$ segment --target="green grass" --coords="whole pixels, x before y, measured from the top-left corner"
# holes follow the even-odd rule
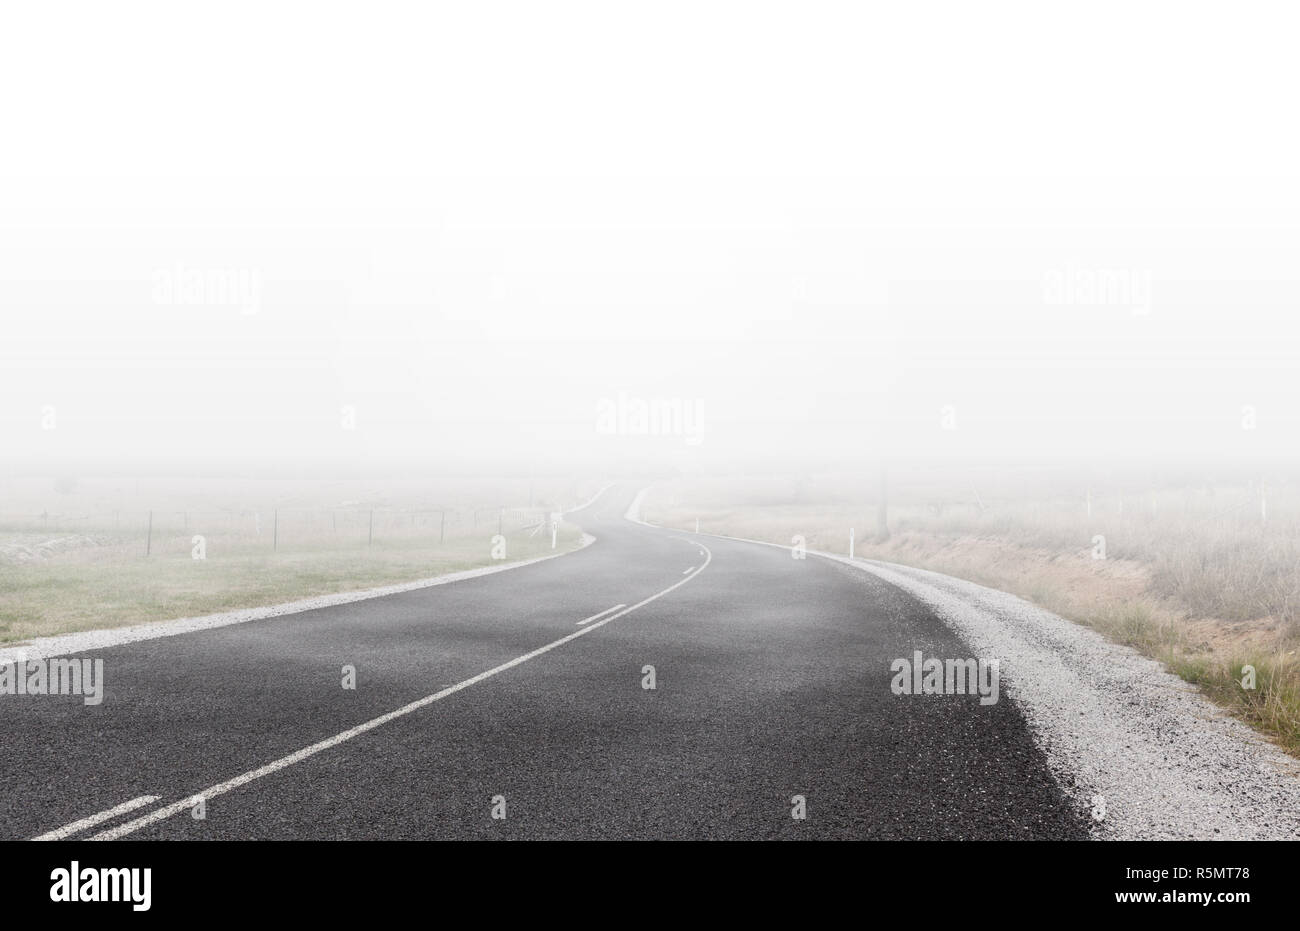
[[[0,642],[12,642],[40,636],[208,614],[395,584],[493,564],[489,531],[449,539],[443,544],[415,537],[384,540],[368,546],[364,540],[335,543],[284,542],[273,552],[266,543],[216,536],[207,540],[207,559],[193,560],[188,537],[156,539],[154,555],[144,556],[136,540],[92,547],[18,565],[0,564]],[[507,534],[506,563],[551,554],[549,534]],[[575,548],[580,540],[578,529],[562,526],[555,553]]]
[[[1171,656],[1168,661],[1171,669],[1183,679],[1200,687],[1208,696],[1260,730],[1274,737],[1278,743],[1294,755],[1300,755],[1300,665],[1296,660],[1296,650],[1270,653],[1250,653],[1221,657],[1209,656]],[[1255,672],[1255,689],[1243,688],[1243,669],[1253,665]]]

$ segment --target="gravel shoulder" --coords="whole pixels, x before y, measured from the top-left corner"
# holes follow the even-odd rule
[[[811,550],[820,557],[853,566],[903,590],[930,609],[965,641],[975,656],[1000,659],[1003,694],[1018,703],[1053,774],[1065,792],[1094,812],[1093,838],[1119,840],[1230,839],[1300,839],[1300,764],[1153,660],[1010,594],[931,571]],[[747,541],[786,549],[767,541]]]
[[[1004,691],[1021,706],[1061,786],[1091,803],[1095,795],[1104,799],[1104,817],[1095,822],[1094,836],[1107,839],[1300,839],[1300,765],[1239,721],[1233,719],[1156,662],[1012,595],[929,571],[826,554],[829,558],[855,565],[900,588],[930,607],[980,655],[1000,658]]]

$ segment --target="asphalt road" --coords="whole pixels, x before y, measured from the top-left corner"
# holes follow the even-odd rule
[[[105,664],[105,701],[88,707],[77,696],[1,696],[0,837],[33,838],[148,795],[157,799],[66,835],[150,839],[735,838],[1086,838],[1086,816],[1056,786],[1012,699],[984,707],[976,696],[897,696],[890,691],[892,660],[910,656],[965,657],[975,655],[926,609],[903,592],[851,567],[812,557],[799,562],[780,549],[647,527],[623,519],[633,489],[614,488],[571,518],[599,539],[579,552],[497,574],[385,597],[96,651]],[[356,669],[356,689],[341,687],[345,664]],[[791,817],[795,795],[806,798],[806,819]],[[655,689],[643,688],[645,666],[654,666]],[[197,795],[204,796],[204,819],[192,814]]]

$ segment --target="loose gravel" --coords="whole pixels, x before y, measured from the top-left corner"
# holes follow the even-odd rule
[[[1105,839],[1300,839],[1300,762],[1289,757],[1155,662],[1092,631],[1006,593],[933,572],[887,563],[820,554],[860,568],[905,591],[932,609],[964,639],[978,657],[1000,659],[1003,693],[1019,703],[1059,783],[1094,814],[1094,837]]]

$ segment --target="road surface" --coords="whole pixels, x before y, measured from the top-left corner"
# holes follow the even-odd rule
[[[914,654],[951,658],[977,655],[916,599],[864,572],[823,559],[795,560],[781,549],[648,527],[623,518],[634,489],[615,487],[569,518],[598,539],[579,552],[495,574],[395,595],[94,651],[105,663],[103,704],[87,707],[77,696],[0,696],[6,751],[1,760],[0,834],[6,838],[259,839],[608,838],[1082,838],[1088,836],[1087,811],[1055,782],[1014,700],[981,706],[978,695],[900,696],[890,690],[891,662]],[[342,687],[345,665],[355,668],[355,690]],[[794,818],[795,795],[805,798],[806,818]]]

